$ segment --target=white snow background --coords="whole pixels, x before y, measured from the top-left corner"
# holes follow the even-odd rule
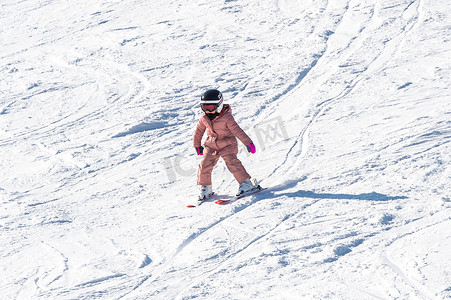
[[[2,0],[0,10],[0,299],[443,299],[451,297],[451,178],[450,170],[451,110],[451,1],[430,0],[260,0],[124,1]],[[221,207],[210,201],[196,208],[184,207],[197,196],[196,169],[200,160],[192,146],[192,135],[200,114],[199,97],[208,88],[220,88],[238,123],[256,143],[257,153],[250,156],[240,144],[240,157],[248,171],[268,190]],[[213,172],[213,186],[220,198],[235,194],[238,185],[221,161]]]

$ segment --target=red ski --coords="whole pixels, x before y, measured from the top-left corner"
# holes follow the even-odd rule
[[[256,190],[253,190],[247,193],[237,196],[234,197],[230,199],[226,200],[218,200],[213,203],[215,203],[219,205],[224,205],[236,200],[252,195],[256,194],[266,189],[267,188],[261,188],[259,185]]]

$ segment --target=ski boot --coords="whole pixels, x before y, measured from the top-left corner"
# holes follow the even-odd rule
[[[202,185],[201,188],[198,200],[198,202],[202,202],[204,201],[208,198],[214,194],[214,192],[212,190],[212,186],[210,185]]]
[[[253,179],[247,179],[242,183],[240,185],[237,193],[236,196],[240,196],[245,194],[251,191],[261,189],[261,188],[257,183],[256,179],[252,178]]]

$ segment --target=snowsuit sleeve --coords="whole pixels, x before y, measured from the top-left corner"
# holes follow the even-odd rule
[[[193,146],[195,147],[199,147],[201,146],[202,138],[206,129],[206,127],[203,123],[200,119],[196,127],[193,138]]]
[[[249,136],[245,133],[237,123],[233,117],[233,116],[230,115],[230,117],[227,122],[227,126],[234,136],[238,138],[243,144],[247,146],[248,144],[253,143]]]

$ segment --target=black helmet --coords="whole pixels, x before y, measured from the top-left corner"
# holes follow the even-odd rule
[[[216,110],[217,113],[220,113],[223,107],[223,97],[221,92],[215,89],[210,89],[212,90],[207,90],[201,97],[201,104],[202,110],[207,111],[211,111]]]

